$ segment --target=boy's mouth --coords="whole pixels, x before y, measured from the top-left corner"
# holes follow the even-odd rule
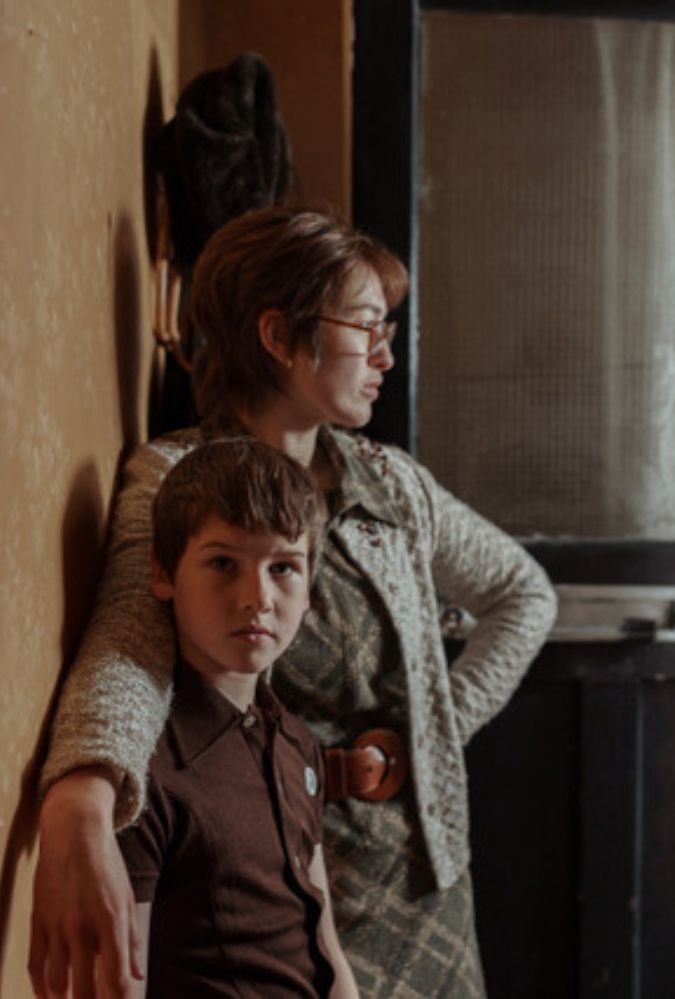
[[[252,642],[260,641],[265,638],[274,638],[273,634],[267,629],[261,626],[249,625],[232,632],[233,637],[237,637]]]

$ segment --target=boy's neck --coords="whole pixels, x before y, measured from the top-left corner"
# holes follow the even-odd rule
[[[194,668],[190,663],[186,662],[190,669],[194,669],[205,681],[215,688],[242,712],[246,712],[251,705],[255,703],[257,685],[260,673],[240,673],[232,671],[223,671],[215,674],[207,675],[203,672]]]

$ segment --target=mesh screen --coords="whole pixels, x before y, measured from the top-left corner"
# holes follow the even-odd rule
[[[517,535],[675,538],[675,25],[585,18],[501,17],[429,12],[423,18],[420,219],[420,335],[419,455],[445,485],[491,519]]]

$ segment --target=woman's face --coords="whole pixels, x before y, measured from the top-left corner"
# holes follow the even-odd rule
[[[362,263],[348,274],[337,298],[321,312],[332,321],[319,320],[316,338],[316,352],[303,345],[293,355],[293,364],[285,382],[285,394],[299,416],[308,424],[327,422],[356,429],[368,423],[385,374],[395,364],[388,342],[383,341],[373,353],[369,353],[368,331],[340,325],[339,320],[359,325],[386,319],[387,305],[378,274],[371,268]]]

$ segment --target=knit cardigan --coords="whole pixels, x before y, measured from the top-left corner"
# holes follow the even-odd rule
[[[344,549],[377,591],[398,637],[408,696],[410,753],[419,817],[438,887],[451,886],[469,861],[467,789],[462,746],[505,705],[543,643],[556,615],[555,595],[542,569],[515,541],[445,491],[427,470],[397,448],[379,446],[360,436],[324,428],[350,474],[378,486],[385,510],[363,530],[363,516],[348,516],[332,527]],[[42,775],[42,790],[74,767],[106,764],[121,777],[115,817],[118,828],[132,821],[142,808],[147,764],[168,713],[175,645],[168,611],[150,593],[149,576],[152,500],[161,480],[172,465],[204,439],[197,429],[170,434],[137,449],[126,465],[112,525],[106,568],[90,625],[64,687],[52,732],[49,756]],[[460,655],[448,669],[440,621],[450,606],[465,608],[477,620]]]

